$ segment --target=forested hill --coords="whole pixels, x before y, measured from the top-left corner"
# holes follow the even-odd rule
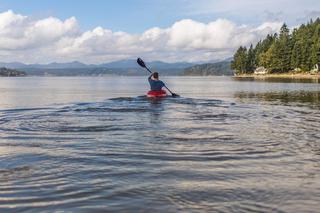
[[[115,75],[128,75],[132,76],[145,75],[149,73],[137,64],[136,59],[130,59],[128,60],[121,60],[107,63],[99,64],[86,64],[76,61],[64,63],[58,63],[54,62],[49,64],[25,64],[18,62],[14,62],[10,63],[0,62],[0,67],[6,67],[12,69],[16,69],[21,70],[25,72],[31,76],[92,76]],[[184,68],[194,65],[193,63],[182,62],[170,63],[159,61],[151,61],[146,63],[151,70],[160,72],[163,75],[179,75],[183,72]]]
[[[221,61],[223,62],[211,63],[210,63],[198,65],[193,66],[185,69],[182,75],[199,76],[203,76],[214,75],[218,76],[227,75],[233,75],[233,70],[231,70],[230,66],[230,62],[226,61]]]
[[[271,73],[282,73],[291,71],[302,72],[318,72],[320,63],[320,18],[317,18],[315,22],[311,20],[308,24],[303,24],[298,28],[293,29],[291,33],[286,24],[283,24],[279,34],[269,35],[263,40],[259,41],[256,46],[251,45],[249,48],[241,46],[237,51],[234,56],[231,66],[232,69],[236,70],[236,74],[252,74],[257,67],[264,67]]]
[[[27,74],[24,72],[13,69],[8,69],[4,67],[3,67],[1,68],[0,69],[0,77],[17,77],[24,76]]]

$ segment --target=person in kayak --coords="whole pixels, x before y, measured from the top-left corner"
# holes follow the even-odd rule
[[[166,85],[160,80],[159,79],[159,73],[157,72],[153,72],[148,78],[148,79],[150,86],[150,90],[148,94],[156,96],[166,96],[166,91],[162,89]]]

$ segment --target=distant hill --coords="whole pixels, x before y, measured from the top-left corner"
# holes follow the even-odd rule
[[[110,68],[123,68],[121,69],[130,68],[136,67],[138,66],[136,60],[131,59],[129,60],[123,60],[115,61],[107,63],[100,64],[98,65],[99,67]]]
[[[191,66],[195,64],[191,63],[183,62],[172,63],[168,63],[160,61],[154,61],[150,62],[146,62],[148,67],[155,69],[183,69]],[[137,59],[132,59],[128,60],[124,60],[116,61],[108,63],[97,65],[98,67],[113,68],[122,68],[120,69],[129,68],[135,68],[138,66],[136,60]]]
[[[52,69],[30,68],[25,68],[24,70],[28,75],[35,76],[97,76],[110,75],[133,76],[145,76],[150,74],[145,70],[141,68],[114,68],[94,67],[92,68],[72,68],[56,69]],[[155,69],[162,75],[180,75],[183,71],[183,69]]]
[[[1,66],[13,69],[18,69],[24,71],[29,75],[44,76],[42,75],[57,76],[71,76],[104,75],[146,75],[147,71],[142,68],[137,64],[136,59],[130,59],[128,60],[123,60],[100,64],[86,64],[76,61],[65,63],[56,63],[56,62],[48,64],[24,64],[19,62],[5,63],[0,62],[0,66]],[[160,61],[154,61],[150,62],[147,62],[147,66],[151,69],[159,72],[164,75],[178,75],[182,73],[184,68],[189,67],[193,65],[192,63],[183,62],[171,63],[167,63]]]
[[[33,68],[50,69],[64,69],[69,68],[76,69],[89,68],[95,66],[93,65],[89,65],[76,61],[72,61],[74,62],[62,63],[58,63],[54,62],[49,64],[31,64],[26,66],[29,68]]]
[[[12,69],[23,69],[28,68],[55,69],[74,68],[87,68],[96,66],[94,65],[89,65],[76,61],[72,61],[74,62],[62,63],[57,63],[55,62],[47,64],[26,64],[18,62],[14,62],[8,63],[0,62],[0,67],[4,67]]]
[[[0,77],[16,77],[25,76],[26,74],[25,72],[17,71],[19,70],[10,69],[3,67],[1,68],[0,69]]]
[[[18,69],[27,67],[28,65],[18,62],[9,62],[11,63],[0,62],[0,67],[5,67],[9,69]]]
[[[231,70],[230,65],[230,61],[224,61],[220,62],[214,63],[209,63],[198,65],[197,65],[184,69],[182,75],[195,76],[204,76],[213,75],[218,76],[229,75],[227,76],[233,75],[233,70]]]
[[[0,62],[0,66],[4,66],[8,68],[23,70],[27,75],[38,76],[90,76],[113,75],[132,75],[130,76],[145,75],[149,73],[137,64],[135,59],[130,59],[128,60],[121,60],[108,63],[96,64],[86,64],[76,61],[65,63],[56,63],[56,62],[48,64],[24,64],[19,62],[5,63]],[[158,71],[162,75],[193,75],[197,76],[206,75],[233,75],[233,72],[230,68],[230,60],[225,60],[225,61],[213,63],[209,63],[198,65],[191,63],[183,62],[169,63],[158,61],[146,62],[148,67],[154,71]]]
[[[129,60],[121,60],[108,63],[104,63],[95,65],[91,64],[90,65],[75,61],[67,63],[56,63],[56,62],[48,64],[24,64],[19,62],[5,63],[0,62],[0,66],[1,66],[13,69],[19,69],[25,71],[29,75],[44,76],[42,75],[63,76],[74,76],[81,75],[79,76],[92,75],[146,75],[147,72],[137,64],[136,59],[131,59]],[[167,75],[178,75],[182,73],[184,68],[189,67],[193,65],[192,63],[182,62],[172,63],[168,63],[160,61],[154,61],[152,62],[147,62],[147,66],[152,70],[158,71],[162,74]]]
[[[171,63],[167,63],[160,61],[154,61],[149,64],[148,62],[148,66],[152,67],[150,68],[159,69],[184,69],[191,66],[195,65],[194,63],[182,62]]]
[[[69,62],[65,63],[59,63],[55,62],[47,64],[26,64],[18,62],[14,62],[8,63],[0,62],[0,67],[5,67],[14,69],[21,68],[32,68],[53,69],[78,68],[93,68],[97,67],[110,68],[124,69],[129,68],[137,68],[138,66],[136,59],[130,59],[128,60],[122,60],[105,63],[99,64],[93,65],[95,64],[85,64],[78,61]],[[168,63],[160,61],[154,61],[150,62],[147,62],[148,67],[152,67],[160,69],[176,68],[183,69],[191,66],[195,64],[191,63],[183,62],[172,63]]]

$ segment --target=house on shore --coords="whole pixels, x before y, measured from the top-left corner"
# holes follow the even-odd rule
[[[317,63],[311,71],[312,74],[316,74],[319,73],[320,69],[319,63],[318,65]]]
[[[255,69],[254,74],[257,75],[263,75],[268,74],[268,70],[266,68],[262,67],[259,67]]]

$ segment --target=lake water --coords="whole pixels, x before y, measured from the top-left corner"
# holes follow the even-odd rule
[[[109,211],[136,212],[175,212],[179,211],[198,212],[320,212],[320,84],[315,80],[306,80],[302,82],[282,80],[256,81],[249,79],[235,79],[228,77],[168,77],[163,79],[171,89],[182,97],[151,100],[143,96],[149,88],[145,77],[27,77],[23,78],[0,78],[0,212],[68,211],[81,212]]]

